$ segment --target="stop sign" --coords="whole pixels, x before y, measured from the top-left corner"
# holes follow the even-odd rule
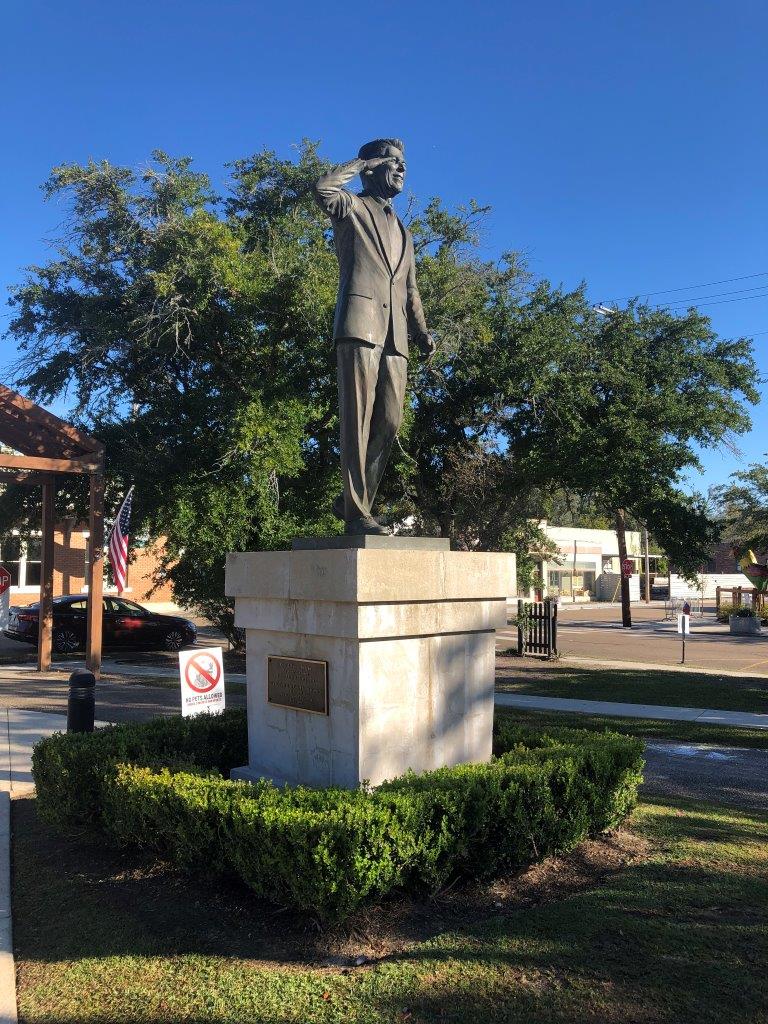
[[[628,578],[632,576],[634,571],[634,561],[628,558],[623,560],[621,564],[622,574],[624,577]]]
[[[11,584],[11,577],[9,571],[4,566],[0,565],[0,595],[4,594],[9,588]]]

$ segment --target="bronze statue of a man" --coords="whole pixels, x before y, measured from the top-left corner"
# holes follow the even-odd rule
[[[409,339],[428,357],[436,349],[428,332],[416,283],[413,238],[392,209],[392,201],[403,189],[406,168],[403,143],[397,139],[377,139],[362,146],[357,158],[333,169],[315,184],[315,197],[332,222],[340,276],[334,324],[340,413],[340,439],[343,492],[334,504],[334,512],[345,521],[346,534],[385,534],[389,532],[372,516],[372,508],[403,414]],[[359,173],[365,189],[359,194],[350,193],[344,186]]]

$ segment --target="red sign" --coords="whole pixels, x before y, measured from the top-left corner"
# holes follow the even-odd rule
[[[0,565],[0,595],[4,594],[9,588],[11,584],[11,577],[9,572],[4,566]]]
[[[634,560],[627,558],[622,561],[621,566],[622,575],[627,578],[631,577],[634,572]]]
[[[221,677],[220,665],[217,660],[206,655],[195,654],[189,661],[185,668],[185,680],[192,690],[198,693],[205,693],[215,688]]]

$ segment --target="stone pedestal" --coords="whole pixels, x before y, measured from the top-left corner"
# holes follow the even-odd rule
[[[491,755],[494,684],[495,629],[506,624],[506,597],[515,593],[515,560],[513,554],[450,552],[447,540],[345,537],[299,542],[293,551],[233,553],[227,559],[226,593],[236,598],[236,624],[247,632],[249,765],[232,773],[238,779],[270,778],[279,783],[356,787],[365,780],[374,786],[409,770],[420,771],[461,763],[487,761]],[[327,663],[327,714],[278,706],[268,700],[268,657],[273,656]],[[279,667],[292,672],[290,661]]]

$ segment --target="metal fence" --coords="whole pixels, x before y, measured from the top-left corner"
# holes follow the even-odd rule
[[[665,600],[664,609],[664,620],[676,619],[678,615],[683,613],[683,606],[687,603],[690,607],[690,615],[693,617],[703,617],[704,613],[704,605],[702,595],[695,596],[682,596],[669,598]]]
[[[548,599],[542,601],[532,602],[518,601],[517,625],[518,629],[518,655],[537,654],[552,657],[557,657],[557,602]]]

